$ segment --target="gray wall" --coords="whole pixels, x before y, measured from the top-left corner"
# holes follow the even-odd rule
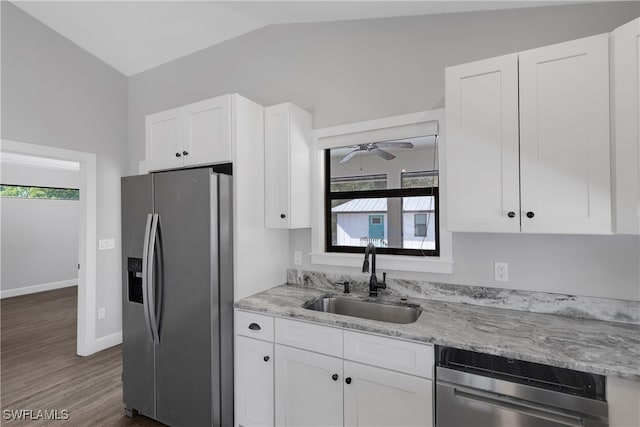
[[[1,246],[2,254],[2,273],[0,290],[4,291],[65,281],[73,281],[77,283],[78,233],[79,201],[64,200],[21,199],[2,199],[2,218],[1,222],[2,232]]]
[[[127,174],[127,78],[9,3],[3,0],[2,6],[2,80],[1,84],[2,120],[2,138],[48,146],[95,153],[97,158],[97,238],[116,238],[116,250],[97,251],[97,306],[106,308],[106,319],[97,320],[96,333],[97,338],[121,331],[120,285],[121,281],[120,250],[120,177]]]
[[[225,93],[239,92],[265,106],[290,100],[314,114],[314,128],[324,127],[444,107],[444,67],[609,31],[640,15],[639,2],[624,2],[442,15],[327,23],[270,26],[136,75],[129,79],[129,129],[130,171],[137,171],[137,161],[144,159],[144,115]],[[640,299],[638,261],[640,257],[639,238],[624,236],[555,236],[533,235],[454,234],[454,275],[434,275],[393,272],[398,276],[454,283],[473,284],[617,298]],[[290,248],[305,252],[303,268],[319,270],[323,267],[309,264],[310,230],[297,230],[290,233]],[[493,281],[493,261],[510,262],[510,281],[504,284]],[[331,268],[329,270],[356,273],[356,269]]]
[[[79,202],[68,200],[49,200],[10,198],[1,198],[0,203],[2,232],[0,236],[1,246],[0,290],[4,291],[57,282],[70,281],[77,282],[78,234]],[[3,161],[1,165],[1,182],[5,184],[78,188],[79,184],[79,176],[78,171],[11,163],[7,163]]]

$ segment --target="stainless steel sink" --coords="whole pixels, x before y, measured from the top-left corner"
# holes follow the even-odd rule
[[[399,324],[406,324],[416,322],[422,311],[418,306],[406,305],[401,305],[357,300],[335,297],[326,296],[306,302],[302,307],[307,309],[355,317]]]

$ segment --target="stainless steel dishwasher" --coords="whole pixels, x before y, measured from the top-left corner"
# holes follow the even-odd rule
[[[464,350],[439,346],[437,354],[436,381],[436,427],[542,427],[573,426],[596,427],[608,426],[608,404],[605,399],[606,380],[604,376]]]

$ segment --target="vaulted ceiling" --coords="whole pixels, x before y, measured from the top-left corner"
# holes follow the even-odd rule
[[[141,72],[167,62],[271,24],[320,22],[462,12],[579,3],[571,1],[13,1],[15,5],[111,66],[128,76]]]

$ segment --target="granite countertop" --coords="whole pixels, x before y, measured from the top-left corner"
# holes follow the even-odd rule
[[[379,301],[407,303],[420,305],[423,311],[418,320],[410,324],[396,324],[315,311],[301,308],[306,301],[328,294],[357,299],[371,299],[362,293],[340,294],[317,288],[285,284],[240,300],[234,304],[236,308],[282,317],[311,321],[327,325],[374,333],[427,343],[449,346],[609,376],[615,376],[640,381],[640,325],[618,323],[465,304],[386,295],[378,297]]]

